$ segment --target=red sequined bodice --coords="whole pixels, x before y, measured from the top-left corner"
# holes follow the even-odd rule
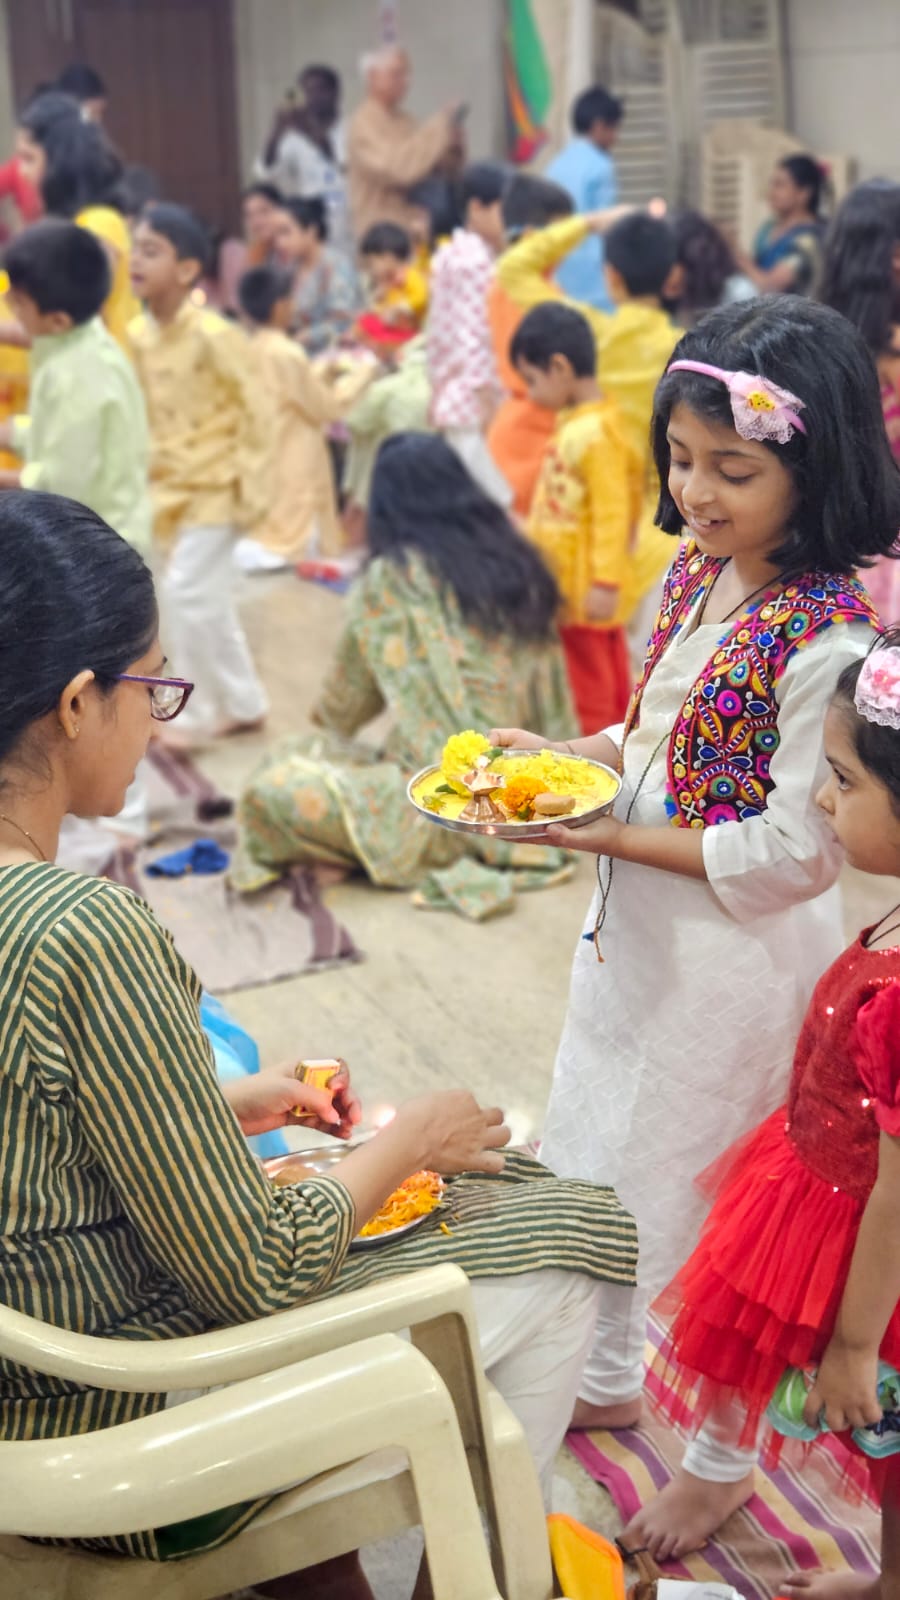
[[[868,951],[860,938],[834,963],[817,985],[797,1044],[788,1100],[787,1133],[804,1163],[824,1181],[863,1201],[867,1199],[877,1177],[879,1132],[872,1089],[861,1075],[857,1021],[861,1008],[886,986],[900,982],[900,946]]]

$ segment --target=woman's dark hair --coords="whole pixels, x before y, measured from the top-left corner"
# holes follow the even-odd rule
[[[855,708],[855,695],[858,683],[865,661],[852,662],[843,670],[838,680],[833,701],[846,715],[847,724],[851,731],[855,751],[861,763],[888,790],[894,810],[900,817],[900,732],[894,728],[882,726],[865,718]],[[900,626],[887,630],[877,639],[869,655],[883,648],[900,648]]]
[[[70,218],[89,205],[106,205],[122,211],[124,203],[122,193],[123,165],[102,129],[95,123],[83,121],[77,100],[56,91],[37,97],[22,113],[19,124],[43,150],[46,158],[46,170],[41,185],[41,194],[45,209],[50,214]]]
[[[325,64],[313,63],[304,67],[298,75],[297,82],[302,85],[303,81],[310,77],[317,77],[326,85],[332,94],[337,95],[341,87],[340,77],[336,70]]]
[[[685,210],[675,215],[672,223],[676,252],[676,262],[682,268],[683,286],[677,302],[678,313],[687,321],[694,320],[702,313],[719,306],[727,282],[737,271],[735,259],[730,247],[719,229],[703,214],[694,210]]]
[[[453,593],[465,621],[489,638],[501,632],[523,640],[545,640],[551,636],[559,600],[557,586],[532,545],[514,528],[503,509],[476,484],[454,450],[439,436],[404,431],[387,439],[378,451],[369,501],[368,534],[372,559],[382,557],[404,567],[411,551],[420,552],[443,594]]]
[[[241,309],[249,320],[258,326],[268,326],[275,306],[278,302],[290,296],[292,287],[291,275],[276,267],[264,265],[250,270],[243,274],[238,285],[238,298]]]
[[[327,208],[325,200],[318,195],[305,198],[288,198],[281,201],[280,209],[288,214],[300,228],[313,230],[321,241],[328,239],[328,229]]]
[[[808,208],[813,216],[818,217],[822,201],[823,190],[826,184],[827,174],[821,165],[813,156],[804,153],[786,156],[777,163],[778,167],[787,172],[796,186],[809,192]]]
[[[98,99],[105,99],[107,95],[107,88],[103,80],[94,68],[84,63],[71,63],[62,71],[55,86],[62,92],[72,96],[82,103]]]
[[[128,164],[125,169],[119,189],[125,215],[129,218],[135,218],[152,202],[159,200],[162,195],[162,188],[159,178],[147,167],[137,164]]]
[[[554,355],[561,355],[567,359],[576,378],[594,377],[597,369],[597,350],[595,333],[587,318],[572,307],[556,301],[547,301],[532,308],[522,319],[510,343],[509,360],[516,369],[523,361],[542,371],[548,371]]]
[[[12,754],[33,724],[53,711],[66,685],[82,670],[92,669],[102,690],[112,690],[117,677],[152,646],[159,622],[151,573],[137,552],[96,514],[72,499],[37,491],[11,491],[0,497],[0,567],[4,578],[0,593],[0,763]]]
[[[796,395],[804,404],[805,436],[796,431],[786,445],[764,441],[792,475],[798,504],[784,543],[772,556],[784,573],[801,573],[817,569],[848,574],[891,550],[900,527],[900,470],[893,460],[884,427],[879,383],[872,358],[858,332],[832,309],[786,294],[715,309],[679,341],[671,360],[688,359],[761,376]],[[682,518],[668,487],[670,460],[667,430],[673,408],[682,404],[703,419],[734,429],[729,392],[720,380],[693,373],[666,373],[656,390],[651,438],[661,489],[656,521],[667,533],[682,533]]]
[[[900,299],[894,274],[894,252],[900,244],[900,184],[882,178],[859,184],[840,205],[825,238],[822,280],[818,298],[849,319],[856,326],[874,355],[880,355],[890,344],[893,324],[900,319]]]

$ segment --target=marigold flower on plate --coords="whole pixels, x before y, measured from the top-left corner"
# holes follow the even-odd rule
[[[546,789],[542,779],[523,774],[510,777],[500,795],[503,807],[515,817],[523,812],[531,812],[535,797]]]
[[[472,730],[467,730],[449,737],[442,753],[441,766],[443,778],[461,794],[465,795],[469,792],[461,782],[462,777],[472,769],[477,759],[491,750],[492,746],[485,736]]]

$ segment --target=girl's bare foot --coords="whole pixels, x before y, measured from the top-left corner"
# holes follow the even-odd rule
[[[780,1591],[799,1600],[879,1600],[881,1590],[880,1577],[843,1571],[799,1571],[791,1573],[789,1577],[780,1581]]]
[[[658,1561],[678,1559],[701,1548],[731,1514],[744,1505],[754,1492],[754,1472],[735,1482],[723,1483],[703,1480],[681,1468],[670,1483],[632,1519],[620,1536],[621,1545],[630,1550],[646,1550]]]
[[[570,1424],[570,1428],[578,1430],[631,1428],[638,1424],[643,1414],[643,1402],[640,1395],[631,1400],[607,1405],[593,1405],[581,1399],[577,1399]]]

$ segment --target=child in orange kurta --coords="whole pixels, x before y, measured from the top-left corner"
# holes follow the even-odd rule
[[[641,506],[642,468],[621,424],[616,403],[603,396],[595,378],[596,354],[594,335],[586,318],[564,305],[548,303],[528,312],[514,337],[510,354],[534,401],[558,413],[556,429],[544,457],[527,530],[555,577],[563,599],[561,631],[571,686],[584,734],[620,723],[626,711],[632,684],[622,614],[623,588],[627,591],[632,549]]]

